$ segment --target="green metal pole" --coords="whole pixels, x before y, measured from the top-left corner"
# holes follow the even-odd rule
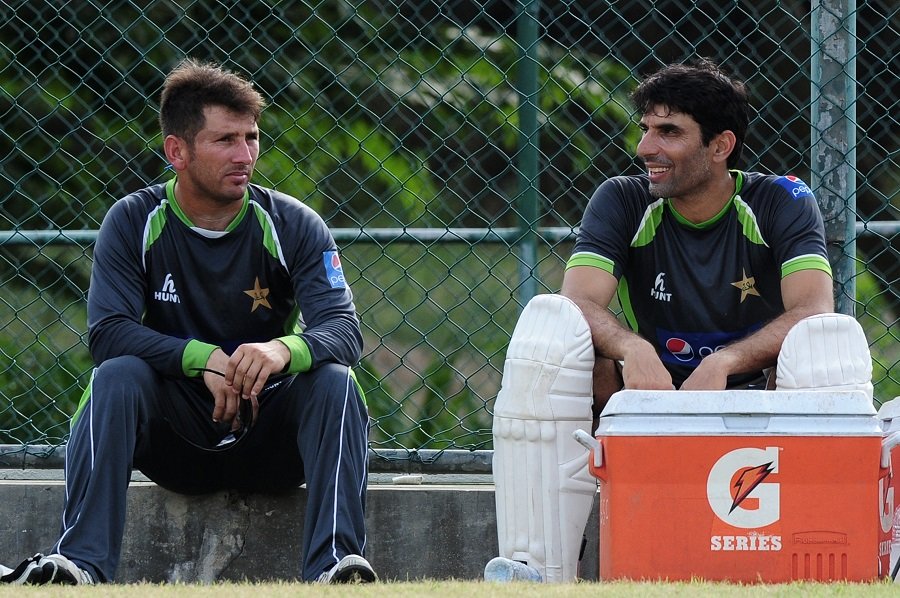
[[[855,0],[814,0],[811,15],[811,185],[818,199],[825,223],[829,255],[834,275],[836,311],[855,316],[856,210],[856,4]]]
[[[520,8],[517,20],[517,42],[521,51],[517,72],[517,80],[519,99],[519,116],[520,144],[516,162],[519,175],[519,191],[516,204],[521,234],[518,245],[520,261],[519,269],[520,283],[518,291],[520,303],[524,306],[537,292],[537,248],[536,229],[538,224],[539,184],[538,77],[538,44],[539,0],[519,0]]]

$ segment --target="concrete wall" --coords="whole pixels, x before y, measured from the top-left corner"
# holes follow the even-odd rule
[[[128,493],[128,522],[117,581],[125,583],[145,580],[150,582],[293,579],[298,575],[306,493],[302,488],[279,496],[225,492],[191,497],[172,493],[149,482],[135,481]],[[490,484],[425,484],[412,486],[370,483],[367,507],[368,543],[366,555],[381,578],[386,580],[441,579],[479,579],[487,561],[497,554],[496,523],[493,488]],[[32,479],[20,470],[20,479],[0,479],[0,562],[10,567],[35,552],[45,550],[57,539],[64,489],[61,479]],[[582,578],[597,579],[597,517],[595,509],[588,524],[588,542],[582,567]]]

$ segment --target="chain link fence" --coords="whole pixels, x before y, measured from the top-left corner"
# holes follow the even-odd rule
[[[857,315],[871,343],[877,401],[900,395],[900,325],[897,321],[900,231],[897,94],[900,46],[900,12],[895,1],[773,0],[715,2],[702,0],[456,1],[353,0],[229,2],[209,0],[11,1],[0,7],[0,414],[0,445],[55,448],[66,441],[68,421],[89,374],[85,308],[93,240],[105,212],[118,197],[167,177],[156,120],[160,87],[166,72],[184,56],[216,61],[251,78],[271,104],[261,117],[262,150],[255,181],[294,195],[321,213],[334,231],[362,321],[366,349],[359,371],[373,419],[371,448],[411,452],[490,449],[491,408],[500,382],[505,347],[522,306],[534,293],[557,292],[582,212],[594,188],[608,176],[640,171],[632,155],[639,135],[627,97],[639,78],[662,65],[700,55],[711,57],[748,83],[756,112],[747,142],[744,169],[795,174],[812,184],[825,213],[840,311]]]

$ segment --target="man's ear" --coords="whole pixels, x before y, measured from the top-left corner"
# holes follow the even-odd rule
[[[713,152],[712,156],[714,161],[719,162],[727,162],[728,158],[734,150],[736,143],[736,137],[731,130],[725,130],[714,137],[712,141],[712,146]]]
[[[164,150],[167,160],[177,172],[187,167],[188,153],[189,151],[186,142],[181,138],[174,135],[168,135],[164,140]]]

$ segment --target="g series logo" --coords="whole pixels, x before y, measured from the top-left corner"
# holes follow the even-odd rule
[[[778,473],[779,447],[766,447],[765,449],[753,448],[740,448],[725,454],[711,468],[707,482],[707,496],[711,509],[717,517],[730,526],[749,530],[770,525],[780,520],[780,483],[767,481],[770,475]],[[726,550],[773,551],[781,550],[781,537],[777,535],[766,536],[754,531],[747,535],[723,536],[711,536],[710,549],[716,551]]]

